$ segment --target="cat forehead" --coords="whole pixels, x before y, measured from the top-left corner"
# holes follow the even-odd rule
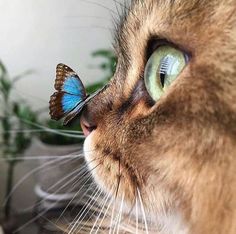
[[[119,26],[117,27],[116,40],[116,49],[119,59],[124,71],[131,72],[130,77],[136,80],[135,74],[141,74],[142,70],[145,66],[145,59],[148,45],[151,39],[164,39],[174,44],[185,51],[189,52],[202,61],[207,60],[218,64],[229,63],[232,71],[233,62],[232,59],[223,60],[223,56],[218,57],[216,53],[227,56],[235,52],[236,38],[236,16],[235,12],[236,8],[236,0],[227,0],[223,1],[215,0],[210,1],[206,0],[142,0],[132,0],[130,8],[126,7],[126,14],[121,18]],[[129,71],[131,66],[133,71]],[[213,59],[217,57],[217,61]]]
[[[223,1],[215,0],[207,1],[209,0],[152,0],[132,0],[129,8],[125,6],[126,12],[123,17],[121,17],[119,25],[117,28],[116,39],[119,47],[125,47],[123,52],[127,51],[126,47],[128,46],[126,42],[134,37],[138,40],[145,40],[153,34],[158,37],[174,40],[178,43],[179,39],[184,45],[184,38],[187,42],[185,44],[189,44],[189,39],[193,39],[197,37],[204,32],[209,35],[213,30],[216,34],[218,30],[228,30],[236,25],[235,23],[236,17],[235,13],[236,7],[236,0],[227,0]],[[137,32],[141,31],[142,35],[137,37]]]
[[[229,14],[231,10],[231,13],[235,12],[236,6],[236,0],[227,0],[223,1],[217,0],[190,0],[192,1],[186,0],[132,0],[131,3],[130,8],[125,8],[129,11],[126,11],[128,17],[124,18],[129,18],[137,19],[142,21],[146,19],[146,18],[154,13],[159,21],[160,19],[164,20],[171,19],[172,23],[175,20],[184,20],[182,19],[188,20],[194,17],[195,19],[199,18],[201,20],[205,19],[209,21],[211,20],[213,16],[219,12],[223,15],[226,11]]]
[[[194,74],[201,74],[205,77],[206,72],[214,76],[216,70],[218,70],[217,74],[228,74],[219,76],[217,79],[224,83],[224,81],[235,79],[235,70],[236,58],[235,54],[236,48],[236,0],[227,0],[223,1],[215,0],[191,0],[132,0],[130,7],[124,6],[126,11],[117,27],[115,44],[118,57],[118,62],[117,71],[114,77],[114,92],[126,98],[130,97],[136,88],[137,84],[143,77],[146,64],[149,55],[147,55],[151,43],[155,49],[155,42],[159,39],[164,39],[190,55],[189,65],[185,69],[178,78],[190,76]],[[138,94],[143,92],[135,92]]]

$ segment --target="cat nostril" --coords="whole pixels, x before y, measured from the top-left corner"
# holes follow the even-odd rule
[[[81,127],[86,138],[93,130],[97,129],[96,128],[96,125],[91,123],[88,122],[90,121],[87,121],[83,115],[82,115],[80,119],[80,121]]]

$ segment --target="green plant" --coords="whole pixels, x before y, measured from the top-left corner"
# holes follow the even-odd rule
[[[105,85],[112,77],[114,74],[116,68],[117,58],[112,50],[106,49],[101,49],[93,52],[92,55],[93,58],[101,58],[102,60],[102,61],[98,66],[98,68],[102,70],[104,73],[104,77],[101,78],[101,81],[94,83],[85,87],[85,88],[88,93],[92,93],[94,92]]]
[[[22,154],[29,145],[31,141],[31,132],[26,130],[28,130],[31,128],[26,122],[36,122],[37,120],[36,115],[26,103],[22,100],[15,101],[12,97],[12,95],[15,83],[26,75],[32,72],[28,71],[21,75],[17,76],[12,79],[11,80],[9,76],[6,68],[0,60],[0,92],[1,114],[0,121],[1,129],[0,137],[1,141],[0,145],[3,156],[8,166],[7,181],[6,186],[6,190],[5,194],[6,202],[4,209],[5,218],[9,218],[10,213],[11,209],[11,197],[10,193],[13,185],[14,169],[15,165],[20,161],[18,155]]]

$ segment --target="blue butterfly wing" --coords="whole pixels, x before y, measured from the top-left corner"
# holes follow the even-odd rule
[[[70,94],[78,96],[82,98],[84,98],[85,93],[84,92],[84,87],[81,81],[77,75],[73,75],[71,76],[66,78],[62,87],[62,90],[67,93]]]
[[[77,105],[76,106],[69,114],[65,117],[64,124],[65,125],[70,121],[77,115],[78,115],[85,105],[92,99],[97,95],[105,90],[108,86],[109,85],[105,85],[104,87],[98,90],[90,95],[89,95]],[[72,98],[70,97],[68,97],[68,99]],[[68,100],[68,102],[71,101],[71,100]]]
[[[50,103],[50,114],[52,119],[58,120],[64,117],[68,119],[72,119],[75,115],[74,109],[75,110],[79,111],[76,113],[78,114],[80,110],[76,107],[87,98],[86,97],[85,89],[80,79],[76,73],[70,68],[67,66],[63,64],[59,64],[57,67],[56,71],[56,75],[55,88],[57,91],[51,96]]]
[[[57,91],[63,91],[70,94],[80,96],[83,98],[87,97],[86,96],[85,89],[82,82],[79,77],[71,68],[66,65],[62,64],[58,64],[56,70],[56,75],[55,86],[54,86]]]
[[[52,119],[59,120],[64,117],[64,124],[66,124],[70,121],[77,115],[78,115],[85,105],[98,94],[106,89],[108,85],[104,86],[103,88],[88,96],[86,94],[83,84],[77,74],[69,67],[63,64],[58,64],[56,70],[56,79],[54,87],[57,91],[51,96],[50,103],[50,114]]]
[[[62,97],[61,103],[64,113],[68,113],[74,109],[81,101],[83,101],[83,99],[82,99],[78,96],[73,95],[66,93],[64,93],[64,95]]]

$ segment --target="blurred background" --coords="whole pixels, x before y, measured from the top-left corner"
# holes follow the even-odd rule
[[[76,215],[82,208],[82,193],[78,191],[78,187],[85,183],[86,192],[90,186],[80,179],[73,176],[74,169],[84,168],[83,158],[78,156],[82,149],[83,139],[78,120],[66,128],[59,123],[50,120],[48,113],[48,103],[50,96],[54,91],[55,69],[57,64],[62,62],[68,65],[77,72],[84,83],[88,92],[92,92],[101,87],[107,82],[114,72],[116,61],[112,48],[113,37],[112,33],[114,20],[118,18],[118,11],[122,8],[122,4],[116,0],[44,0],[37,1],[30,0],[0,0],[0,154],[0,234],[4,228],[4,233],[58,233],[56,229],[48,226],[47,217],[56,217],[63,212],[63,217],[72,204]],[[44,217],[42,222],[37,222],[42,215]]]
[[[33,1],[31,0],[13,0],[9,1],[5,0],[0,0],[0,28],[1,32],[0,43],[0,57],[8,69],[11,76],[15,76],[29,69],[35,72],[16,84],[16,88],[19,95],[23,95],[35,108],[44,107],[48,102],[48,98],[53,91],[53,84],[55,76],[55,68],[58,63],[62,62],[69,65],[76,70],[86,84],[88,84],[101,79],[103,75],[101,70],[94,66],[100,62],[91,59],[91,53],[102,48],[111,49],[112,36],[111,32],[113,26],[112,21],[112,17],[116,17],[116,2],[109,0],[48,0]]]

